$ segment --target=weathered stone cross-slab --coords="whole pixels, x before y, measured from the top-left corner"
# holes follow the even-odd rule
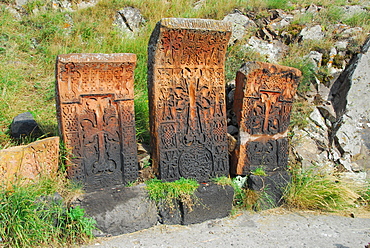
[[[288,162],[288,142],[287,135],[293,98],[296,92],[299,81],[302,73],[297,69],[289,67],[260,62],[248,62],[241,67],[237,73],[236,80],[236,85],[233,109],[236,115],[239,128],[239,137],[237,146],[232,157],[232,173],[238,175],[246,175],[251,170],[261,167],[267,172],[280,171],[285,170]]]
[[[231,31],[231,27],[229,23],[214,20],[167,18],[161,20],[154,29],[149,43],[148,78],[152,156],[152,165],[161,179],[172,181],[181,178],[193,178],[199,181],[208,181],[211,177],[227,175],[229,171],[226,126],[226,117],[224,81],[224,63],[226,50]]]
[[[85,190],[92,191],[104,187],[118,185],[136,180],[138,172],[136,137],[135,135],[133,73],[136,63],[136,54],[67,54],[58,56],[56,76],[57,87],[57,110],[59,126],[63,140],[66,146],[72,153],[67,171],[69,177],[81,181],[85,186]]]

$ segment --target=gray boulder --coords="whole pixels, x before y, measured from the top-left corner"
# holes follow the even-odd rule
[[[231,22],[233,24],[232,29],[232,34],[229,41],[229,45],[234,45],[237,41],[242,39],[247,33],[249,29],[257,27],[257,25],[251,20],[246,16],[241,13],[240,11],[236,10],[235,9],[235,13],[229,14],[222,19],[225,21]]]
[[[301,35],[303,40],[320,40],[324,38],[325,34],[322,30],[322,27],[319,25],[314,25],[316,26],[308,27],[303,28],[300,34]]]
[[[259,39],[257,37],[253,36],[249,39],[247,46],[246,44],[246,48],[252,49],[261,54],[265,56],[267,61],[271,63],[275,63],[285,55],[289,49],[289,47],[282,42],[278,40],[274,40],[270,42]]]
[[[129,37],[131,37],[140,30],[140,28],[145,22],[145,20],[141,14],[139,9],[131,7],[127,7],[119,11],[117,11],[115,18],[114,25],[116,25],[121,32]]]

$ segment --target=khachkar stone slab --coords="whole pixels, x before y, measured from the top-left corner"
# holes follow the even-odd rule
[[[71,163],[67,168],[69,177],[84,183],[86,190],[90,191],[104,187],[123,184],[137,179],[138,172],[137,149],[135,134],[134,105],[134,99],[133,86],[134,78],[133,74],[136,63],[136,54],[68,54],[58,56],[56,77],[57,85],[57,111],[60,130],[66,146],[73,154],[70,159]]]
[[[287,135],[293,98],[296,92],[301,75],[300,71],[294,68],[266,63],[258,62],[248,62],[241,67],[237,73],[236,80],[236,86],[233,109],[236,115],[239,126],[239,137],[237,146],[232,157],[232,173],[239,175],[245,175],[249,171],[262,166],[266,172],[285,170],[288,159],[288,142]]]
[[[21,146],[17,146],[6,149],[0,150],[0,186],[10,187],[12,185],[20,183],[28,183],[26,182],[37,180],[39,176],[48,176],[52,177],[56,175],[58,169],[59,147],[59,137],[52,137],[33,142],[27,145]]]
[[[175,180],[181,177],[197,179],[199,181],[208,181],[210,177],[227,175],[229,171],[226,126],[226,117],[224,81],[224,66],[225,54],[229,38],[231,34],[231,27],[229,23],[213,20],[168,18],[161,20],[156,26],[149,41],[148,79],[152,157],[153,167],[162,179],[170,181]]]

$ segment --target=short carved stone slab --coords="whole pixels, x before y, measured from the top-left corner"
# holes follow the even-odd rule
[[[301,75],[300,71],[294,68],[259,62],[248,62],[241,67],[237,73],[236,80],[236,88],[233,109],[237,117],[239,128],[239,140],[232,157],[232,173],[239,175],[245,175],[249,171],[261,166],[267,171],[285,170],[288,156],[288,146],[287,133],[289,124],[293,98],[296,92]]]
[[[210,177],[227,175],[229,170],[228,159],[225,95],[224,84],[224,63],[226,50],[231,31],[230,23],[212,20],[167,18],[161,20],[154,29],[149,43],[148,78],[152,154],[153,167],[161,179],[169,181],[177,180],[181,177],[197,179],[199,181],[208,181]]]
[[[90,191],[109,186],[117,185],[136,180],[138,174],[137,149],[135,134],[134,105],[134,98],[133,87],[134,77],[133,73],[136,63],[136,54],[68,54],[58,56],[56,76],[57,86],[57,111],[60,131],[66,146],[73,154],[70,159],[71,164],[68,168],[68,176],[84,183],[86,191]]]
[[[31,180],[37,180],[37,177],[41,175],[55,176],[58,169],[59,147],[59,137],[51,137],[34,142],[24,146],[17,146],[2,150],[0,150],[0,185],[9,186],[13,184],[16,179],[26,183]]]

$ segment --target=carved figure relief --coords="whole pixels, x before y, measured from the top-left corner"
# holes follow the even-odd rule
[[[232,170],[236,175],[245,174],[253,167],[263,166],[267,171],[281,170],[287,166],[288,149],[287,132],[289,124],[293,98],[296,92],[299,80],[301,76],[301,72],[294,68],[259,62],[250,62],[243,65],[237,73],[236,82],[236,88],[233,108],[239,124],[239,143],[233,155],[232,162],[233,160]]]
[[[58,56],[57,67],[57,105],[59,125],[65,144],[72,151],[71,164],[68,168],[68,177],[84,182],[86,190],[90,191],[104,187],[117,185],[136,180],[138,172],[137,153],[135,133],[133,81],[133,72],[137,57],[133,54],[71,54]]]
[[[158,23],[153,33],[149,44],[148,81],[150,113],[150,122],[152,138],[152,156],[153,166],[161,178],[169,181],[176,180],[181,177],[197,179],[199,181],[206,181],[215,176],[227,175],[229,170],[227,149],[225,95],[224,90],[224,62],[226,49],[231,32],[230,24],[218,21],[195,19],[183,19],[167,18]]]

